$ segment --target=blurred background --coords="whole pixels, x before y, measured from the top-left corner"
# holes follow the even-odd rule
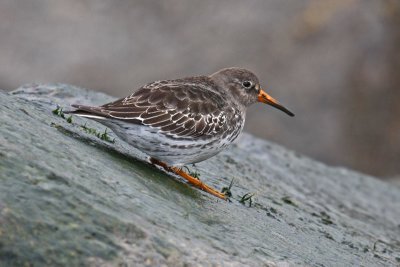
[[[100,91],[119,97],[125,96],[141,85],[156,80],[212,73],[223,67],[238,66],[248,68],[258,75],[265,90],[296,113],[296,117],[292,118],[270,107],[255,105],[248,112],[246,130],[263,138],[268,139],[332,165],[345,166],[387,179],[399,177],[400,167],[400,0],[252,0],[248,1],[230,0],[157,1],[139,0],[38,0],[32,1],[0,0],[0,89],[12,90],[25,83],[38,82],[62,82]]]

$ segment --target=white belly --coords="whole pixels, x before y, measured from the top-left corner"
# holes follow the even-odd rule
[[[147,126],[138,125],[117,120],[97,120],[101,123],[112,129],[114,133],[126,142],[150,156],[172,166],[180,166],[188,164],[195,163],[205,160],[215,155],[231,144],[232,140],[228,140],[230,136],[222,139],[218,136],[212,139],[173,139],[158,131],[158,129]]]

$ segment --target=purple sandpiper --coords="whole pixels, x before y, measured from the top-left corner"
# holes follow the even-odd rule
[[[73,105],[76,109],[72,114],[93,119],[111,128],[114,133],[130,145],[140,150],[150,156],[150,162],[182,177],[195,186],[222,199],[226,199],[226,195],[208,186],[197,178],[190,175],[182,170],[182,166],[203,161],[215,155],[228,146],[236,139],[243,129],[247,107],[257,102],[267,103],[291,116],[295,115],[261,89],[258,78],[251,72],[245,69],[236,67],[223,69],[211,75],[191,77],[181,79],[157,81],[144,85],[128,96],[113,102],[98,106]]]

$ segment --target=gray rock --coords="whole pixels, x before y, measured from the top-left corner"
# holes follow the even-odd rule
[[[368,176],[342,168],[332,168],[267,141],[245,134],[230,148],[213,158],[189,168],[200,173],[203,180],[219,189],[228,186],[233,177],[232,202],[221,201],[186,184],[178,178],[167,174],[147,163],[145,155],[127,145],[110,132],[111,142],[101,139],[87,129],[92,128],[103,134],[105,127],[89,120],[72,116],[72,123],[52,113],[57,104],[67,109],[71,103],[99,104],[113,99],[109,96],[63,84],[49,85],[27,85],[8,94],[0,92],[0,266],[7,266],[251,266],[398,266],[400,262],[400,189]],[[241,195],[255,193],[251,203],[240,204]]]

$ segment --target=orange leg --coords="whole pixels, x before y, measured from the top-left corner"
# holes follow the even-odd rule
[[[180,176],[196,187],[201,189],[219,198],[226,200],[228,198],[225,194],[218,191],[210,187],[202,182],[198,179],[193,177],[185,172],[181,169],[176,167],[170,167],[166,164],[165,163],[153,158],[150,158],[150,162],[153,164],[160,166],[166,170],[167,171],[172,172]]]

